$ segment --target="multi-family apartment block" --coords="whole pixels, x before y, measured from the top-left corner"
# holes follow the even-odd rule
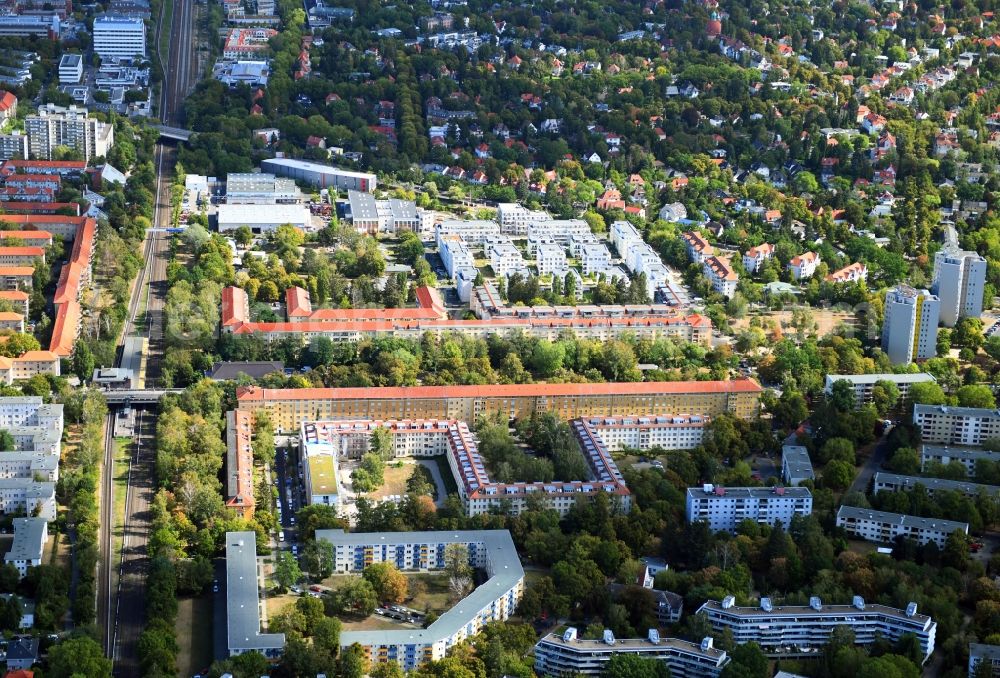
[[[820,262],[820,257],[818,253],[814,252],[806,252],[791,259],[788,264],[788,269],[791,273],[792,278],[797,281],[806,279],[813,276]]]
[[[834,284],[865,281],[868,273],[866,265],[860,262],[856,262],[842,268],[826,276],[826,281]]]
[[[39,517],[29,517],[25,518],[15,518],[13,522],[14,536],[10,550],[4,555],[4,562],[14,565],[22,578],[26,576],[28,568],[41,565],[45,544],[48,538],[47,521]]]
[[[684,241],[686,245],[689,258],[693,263],[703,264],[707,258],[714,255],[714,249],[704,237],[699,233],[692,231],[683,233],[681,237]]]
[[[976,497],[982,494],[989,496],[996,496],[1000,491],[1000,487],[969,482],[938,478],[911,476],[882,472],[876,472],[873,479],[873,492],[899,492],[912,490],[919,485],[923,487],[930,497],[939,492],[958,492],[968,497]]]
[[[774,246],[768,243],[752,247],[742,256],[744,268],[749,273],[754,273],[758,271],[768,259],[773,258],[775,250]]]
[[[877,543],[890,544],[899,537],[909,538],[921,545],[933,542],[940,548],[944,546],[949,534],[958,531],[968,534],[968,524],[948,520],[916,517],[908,515],[847,506],[841,506],[836,516],[836,525],[857,538]]]
[[[782,478],[785,483],[791,486],[795,486],[806,480],[815,481],[815,473],[806,446],[784,444],[782,450]]]
[[[334,546],[334,571],[359,573],[375,562],[389,562],[404,570],[432,571],[445,569],[445,551],[453,543],[466,547],[471,567],[486,571],[487,580],[424,629],[402,628],[398,630],[364,631],[343,631],[340,636],[341,648],[360,645],[371,663],[397,662],[403,670],[410,671],[429,661],[443,659],[448,650],[478,633],[489,622],[504,622],[512,615],[524,591],[524,572],[509,532],[504,530],[428,532],[347,533],[340,530],[317,530],[316,539],[329,541]]]
[[[225,40],[223,51],[223,57],[227,59],[253,59],[265,56],[270,52],[269,40],[278,34],[278,31],[268,28],[256,27],[254,28],[231,28]]]
[[[579,257],[581,262],[581,270],[584,276],[594,275],[602,273],[611,267],[612,261],[610,252],[604,244],[601,243],[585,244],[580,249]]]
[[[538,245],[536,256],[536,265],[540,276],[550,275],[559,276],[563,276],[569,269],[565,249],[560,245],[556,243]]]
[[[255,504],[253,481],[253,453],[251,439],[253,418],[251,413],[237,410],[227,412],[227,444],[226,471],[227,477],[225,502],[227,507],[234,510],[239,516],[249,520],[253,519]]]
[[[261,604],[258,585],[261,580],[256,545],[256,533],[252,531],[226,533],[226,588],[227,645],[229,657],[251,652],[258,652],[268,658],[278,658],[283,652],[285,641],[285,633],[264,633],[261,629]]]
[[[935,254],[932,291],[940,300],[940,322],[947,327],[954,327],[960,317],[979,317],[983,307],[983,298],[986,280],[987,262],[981,255],[975,252],[957,250],[947,248]]]
[[[730,298],[735,294],[739,280],[739,276],[733,269],[729,261],[723,258],[715,256],[709,256],[704,260],[703,267],[703,271],[710,282],[714,290],[725,297]]]
[[[498,385],[485,389],[477,385],[359,388],[267,389],[257,387],[242,387],[237,392],[238,409],[267,412],[276,430],[285,433],[297,433],[302,421],[344,419],[401,420],[410,419],[453,419],[471,422],[488,413],[503,412],[509,417],[522,418],[537,412],[549,411],[565,420],[581,417],[634,416],[650,415],[661,416],[700,413],[703,417],[726,413],[746,419],[758,416],[762,388],[750,379],[725,381],[650,382]]]
[[[927,471],[930,464],[935,463],[947,465],[953,462],[959,463],[964,467],[967,474],[971,476],[975,473],[977,464],[980,460],[995,463],[1000,463],[1000,452],[990,451],[977,448],[944,446],[924,444],[921,448],[921,471]]]
[[[113,125],[88,117],[88,110],[71,106],[67,108],[50,104],[39,107],[37,114],[27,116],[24,123],[31,155],[37,158],[49,159],[57,146],[67,146],[79,152],[86,162],[96,156],[106,156],[114,141]]]
[[[742,520],[750,520],[759,524],[774,525],[780,521],[786,529],[796,515],[807,516],[812,514],[812,496],[807,487],[741,487],[729,488],[707,484],[699,488],[687,488],[686,501],[686,515],[688,522],[705,521],[713,532],[720,531],[735,532]]]
[[[940,310],[939,298],[926,290],[917,290],[903,284],[886,293],[881,343],[881,347],[893,364],[907,364],[913,361],[935,357],[937,349],[937,329]]]
[[[608,662],[617,654],[631,654],[663,662],[669,669],[671,676],[677,678],[717,678],[731,659],[724,650],[715,648],[711,637],[706,637],[701,644],[674,638],[661,638],[657,629],[650,629],[646,638],[617,639],[607,630],[601,640],[588,640],[579,638],[576,628],[570,627],[561,634],[552,633],[543,637],[535,646],[535,671],[541,676],[597,676],[602,675]]]
[[[809,652],[823,649],[835,628],[847,627],[854,633],[856,645],[870,646],[880,639],[896,642],[906,634],[913,634],[920,643],[925,662],[934,650],[937,624],[931,617],[917,613],[917,603],[911,603],[903,610],[876,604],[867,604],[861,596],[855,596],[851,605],[824,605],[819,597],[811,597],[809,606],[799,605],[776,606],[767,598],[762,598],[758,607],[736,607],[733,595],[721,601],[708,600],[697,612],[705,614],[713,629],[718,632],[730,629],[737,644],[757,642],[769,656],[807,656]]]
[[[1000,646],[975,643],[970,643],[969,648],[968,673],[968,678],[974,678],[984,674],[980,672],[980,664],[984,663],[990,666],[988,675],[993,676],[1000,676]]]
[[[522,236],[527,234],[529,224],[551,220],[552,218],[547,212],[529,209],[518,203],[500,203],[497,207],[497,217],[502,233]]]
[[[823,392],[829,396],[832,392],[833,386],[837,381],[844,381],[850,384],[854,393],[855,407],[860,407],[865,404],[872,402],[872,391],[877,382],[889,382],[895,385],[899,392],[899,406],[909,402],[909,390],[912,384],[936,381],[934,377],[927,373],[905,374],[877,373],[875,374],[858,374],[854,375],[832,374],[827,375]]]
[[[1000,438],[1000,410],[985,408],[955,407],[940,405],[914,404],[913,424],[920,429],[922,442],[962,446],[980,446],[986,441]]]
[[[507,236],[502,236],[493,241],[488,242],[484,248],[484,252],[489,261],[494,274],[498,278],[507,278],[516,273],[523,275],[527,273],[527,265],[520,251]]]

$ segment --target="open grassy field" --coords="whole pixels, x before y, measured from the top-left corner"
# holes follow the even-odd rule
[[[405,601],[405,606],[421,611],[427,611],[440,613],[447,610],[456,602],[455,597],[449,586],[448,578],[443,575],[424,573],[406,575],[411,587],[411,597]]]
[[[414,471],[414,465],[398,463],[400,464],[387,464],[384,471],[384,483],[376,490],[366,495],[375,499],[382,499],[394,495],[406,495],[406,482]]]
[[[129,467],[129,462],[131,451],[132,440],[125,438],[116,438],[114,442],[113,497],[114,524],[113,529],[113,553],[112,562],[116,565],[120,562],[123,545],[125,514]]]
[[[179,677],[196,675],[201,669],[211,664],[213,659],[213,602],[211,596],[178,598],[178,611],[175,624],[175,630],[178,646],[177,665]]]

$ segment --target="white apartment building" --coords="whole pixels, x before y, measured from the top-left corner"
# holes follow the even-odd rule
[[[715,256],[710,256],[705,259],[703,265],[703,270],[705,275],[711,283],[714,290],[727,298],[731,298],[735,294],[739,280],[739,276],[732,268],[729,261]]]
[[[747,272],[752,274],[758,271],[768,259],[773,258],[775,249],[773,245],[765,243],[762,245],[751,247],[742,257],[744,267]]]
[[[967,497],[975,497],[982,493],[990,496],[994,496],[1000,493],[1000,487],[969,482],[938,478],[928,477],[910,476],[884,472],[876,472],[873,479],[873,492],[900,492],[913,490],[917,485],[923,486],[928,495],[932,496],[938,492],[945,492],[956,491]]]
[[[917,290],[904,284],[886,293],[881,343],[881,347],[893,364],[907,364],[915,360],[927,359],[936,356],[937,329],[940,312],[940,300],[926,290]]]
[[[628,244],[635,242],[643,242],[642,237],[634,226],[628,221],[620,220],[612,223],[610,230],[610,235],[611,241],[620,255],[624,258]]]
[[[611,255],[609,250],[604,244],[598,243],[583,245],[580,249],[579,257],[581,262],[581,269],[584,276],[594,275],[606,270],[611,267]]]
[[[343,631],[340,636],[341,648],[360,645],[371,663],[397,662],[402,669],[409,672],[427,662],[444,658],[448,650],[478,633],[489,622],[504,622],[513,614],[524,592],[524,572],[509,532],[504,530],[417,532],[347,533],[341,530],[317,530],[316,539],[331,542],[334,550],[334,569],[338,572],[361,572],[372,563],[389,562],[404,570],[435,571],[445,568],[445,553],[450,544],[460,544],[467,548],[470,566],[485,571],[488,579],[424,629],[405,628],[375,631]]]
[[[925,663],[934,650],[937,624],[930,616],[917,614],[917,604],[912,602],[903,610],[876,604],[867,604],[861,596],[854,596],[852,604],[824,605],[819,597],[811,597],[809,605],[774,606],[769,598],[761,598],[759,607],[736,607],[734,596],[728,596],[722,601],[709,600],[697,611],[706,615],[713,629],[720,633],[729,628],[737,644],[756,642],[770,657],[783,657],[806,656],[824,647],[835,628],[845,626],[855,634],[855,645],[870,646],[880,638],[895,643],[905,634],[913,634],[919,640]]]
[[[714,249],[701,234],[693,231],[682,233],[681,237],[684,241],[686,245],[689,258],[693,263],[703,264],[707,258],[714,255]]]
[[[809,278],[813,276],[820,262],[820,257],[818,253],[812,252],[807,252],[791,259],[788,264],[788,268],[791,273],[792,278],[797,281]]]
[[[536,263],[539,276],[549,275],[560,276],[565,275],[569,268],[565,251],[562,245],[551,243],[545,243],[538,246],[536,254]]]
[[[564,248],[568,248],[572,239],[591,236],[594,235],[586,221],[579,219],[559,220],[549,219],[544,221],[533,221],[528,223],[527,232],[528,238],[542,239],[549,238]]]
[[[439,236],[438,243],[440,256],[450,277],[456,278],[462,269],[476,269],[474,257],[468,245],[457,235]]]
[[[58,69],[59,84],[79,84],[83,75],[83,59],[81,54],[72,53],[62,54]]]
[[[121,59],[146,59],[146,28],[142,18],[111,15],[106,15],[94,18],[93,33],[93,44],[95,52],[105,61],[114,58]]]
[[[940,519],[922,518],[903,514],[879,511],[848,506],[841,506],[837,513],[836,526],[841,527],[852,536],[875,543],[890,544],[899,536],[911,539],[922,545],[933,542],[941,549],[944,545],[949,535],[956,530],[968,534],[968,524],[954,521]]]
[[[35,481],[31,478],[0,478],[0,513],[40,517],[53,522],[56,518],[55,483],[47,481]]]
[[[620,654],[632,654],[664,662],[673,678],[717,678],[731,659],[724,650],[714,648],[712,637],[707,637],[700,644],[674,638],[661,638],[656,629],[650,629],[646,638],[624,639],[615,639],[610,631],[605,631],[605,637],[600,640],[587,640],[579,638],[576,628],[570,627],[562,635],[552,633],[545,636],[536,644],[534,651],[536,673],[541,676],[600,676],[613,656]]]
[[[57,146],[68,146],[80,152],[86,162],[97,156],[106,156],[114,141],[113,125],[88,117],[87,109],[72,106],[65,108],[50,103],[39,107],[37,114],[28,116],[25,120],[25,130],[29,140],[29,149],[32,156],[39,159],[51,159],[52,153]]]
[[[37,426],[52,427],[61,434],[63,423],[63,406],[59,404],[50,405],[44,403],[41,397],[33,396],[14,396],[12,397],[0,397],[0,428],[5,429],[26,426]]]
[[[438,247],[441,248],[441,241],[444,236],[451,235],[458,236],[465,244],[482,246],[491,237],[499,236],[501,233],[499,225],[494,221],[484,220],[471,220],[467,221],[455,220],[444,220],[435,227],[435,234]]]
[[[872,395],[873,387],[879,382],[888,382],[894,384],[899,392],[900,404],[908,402],[910,385],[917,383],[936,382],[934,377],[927,373],[905,374],[877,373],[875,374],[860,374],[852,375],[830,374],[825,379],[824,393],[829,396],[832,392],[833,384],[839,381],[845,381],[850,384],[854,393],[856,407],[872,402]]]
[[[584,234],[576,234],[570,237],[568,248],[572,257],[580,257],[584,248],[591,245],[598,244],[603,244],[599,238],[591,232]]]
[[[969,647],[968,678],[975,678],[978,674],[980,663],[985,662],[991,666],[991,671],[989,675],[994,676],[1000,675],[1000,646],[975,643],[970,643]]]
[[[782,449],[782,479],[788,485],[795,486],[806,480],[815,480],[815,474],[807,448],[803,446],[785,444]]]
[[[495,241],[487,244],[484,249],[494,273],[499,278],[505,278],[515,273],[524,274],[527,270],[527,265],[520,251],[507,237],[503,236]]]
[[[1000,463],[1000,452],[989,451],[976,448],[941,446],[924,444],[921,448],[921,471],[926,471],[932,463],[947,465],[952,462],[956,462],[962,465],[970,476],[975,472],[976,465],[979,460],[988,461],[994,463]]]
[[[713,532],[721,531],[734,532],[743,520],[750,520],[760,524],[775,525],[779,520],[786,529],[795,515],[807,516],[812,514],[812,495],[806,487],[744,487],[728,488],[706,484],[699,488],[687,488],[686,515],[688,522],[705,521]]]
[[[913,423],[920,428],[922,442],[962,446],[980,446],[986,441],[1000,437],[1000,410],[981,408],[953,407],[936,405],[914,404]]]
[[[359,232],[373,235],[379,232],[394,233],[404,230],[419,231],[421,224],[414,201],[398,199],[378,200],[370,193],[354,190],[348,190],[348,215],[354,228]]]
[[[933,278],[932,291],[940,300],[940,322],[947,327],[954,327],[960,317],[979,317],[982,311],[987,267],[987,261],[977,252],[947,249],[936,252]]]
[[[276,177],[273,173],[228,173],[226,180],[226,204],[260,205],[265,204],[296,204],[302,201],[303,195],[293,179]]]
[[[11,549],[4,555],[4,562],[15,565],[22,579],[26,575],[29,567],[36,567],[42,564],[43,553],[45,544],[48,538],[47,523],[46,519],[30,517],[31,518],[17,518],[13,520],[14,534]]]
[[[529,223],[549,221],[553,218],[547,212],[538,210],[531,210],[518,203],[498,203],[496,217],[503,234],[523,236],[527,234]]]
[[[590,417],[579,420],[583,425],[592,430],[608,451],[620,451],[625,449],[640,450],[648,450],[654,448],[669,450],[692,449],[701,444],[705,428],[710,423],[710,417],[699,415],[677,415],[673,416],[633,416],[611,417]]]

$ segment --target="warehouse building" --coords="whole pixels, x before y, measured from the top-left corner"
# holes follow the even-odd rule
[[[312,219],[308,208],[299,204],[224,204],[217,207],[218,230],[222,233],[238,229],[242,226],[248,226],[254,234],[258,234],[272,231],[282,225],[288,224],[306,230],[311,229]]]
[[[377,180],[374,174],[346,170],[313,162],[284,158],[264,159],[261,164],[262,170],[274,173],[275,175],[290,177],[318,188],[330,188],[340,190],[357,190],[365,192],[371,192],[376,188]]]

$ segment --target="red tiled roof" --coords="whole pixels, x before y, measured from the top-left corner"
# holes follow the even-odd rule
[[[294,286],[286,289],[286,299],[287,315],[289,318],[298,317],[309,317],[312,313],[311,303],[309,293],[301,287]]]
[[[251,386],[236,390],[239,402],[324,399],[332,400],[361,398],[400,399],[453,398],[470,398],[487,395],[491,397],[518,397],[665,394],[709,393],[760,393],[764,389],[750,378],[725,381],[632,382],[614,383],[506,384],[492,385],[486,390],[480,385],[389,387],[372,388],[368,387],[338,388],[268,389]]]

